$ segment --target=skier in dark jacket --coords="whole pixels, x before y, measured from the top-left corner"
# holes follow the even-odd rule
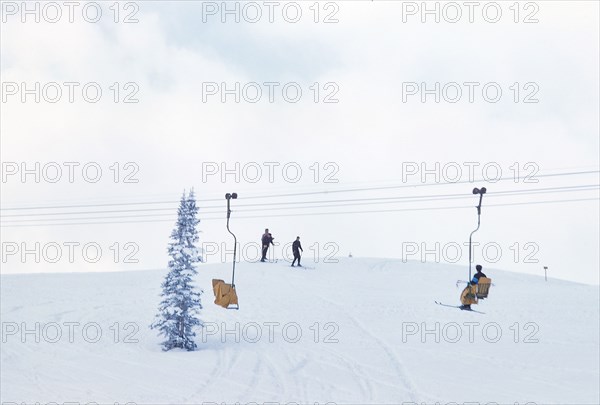
[[[265,262],[267,253],[269,248],[269,244],[274,245],[273,241],[274,239],[271,233],[269,233],[269,229],[265,229],[265,233],[263,234],[261,239],[262,245],[262,255],[261,262]]]
[[[298,262],[298,267],[302,267],[300,263],[301,256],[300,251],[304,252],[303,251],[300,241],[300,237],[298,235],[295,241],[294,241],[292,245],[292,249],[294,257],[294,259],[291,266],[293,267],[297,259]]]
[[[476,273],[463,291],[464,298],[463,305],[459,308],[470,310],[471,306],[470,302],[472,301],[471,295],[475,295],[477,289],[476,285],[479,283],[479,279],[486,276],[482,271],[482,266],[478,264],[476,267]]]
[[[477,272],[473,277],[470,283],[475,285],[479,283],[479,279],[482,277],[488,277],[483,273],[482,272],[482,266],[478,264],[477,266],[476,264],[476,270]]]

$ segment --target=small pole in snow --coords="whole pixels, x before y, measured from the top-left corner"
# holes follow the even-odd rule
[[[548,267],[546,266],[544,266],[545,276],[545,280],[547,283],[547,271]]]

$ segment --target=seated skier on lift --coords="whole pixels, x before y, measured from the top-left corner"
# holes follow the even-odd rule
[[[294,258],[294,259],[291,266],[293,267],[297,259],[298,262],[298,267],[302,267],[300,263],[301,256],[300,251],[304,252],[303,251],[300,241],[300,237],[298,235],[296,239],[293,243],[292,247]]]
[[[475,286],[479,283],[479,279],[486,276],[482,271],[482,266],[478,264],[476,267],[476,273],[473,277],[471,281],[467,285],[467,286],[461,295],[461,300],[462,304],[460,308],[462,309],[471,310],[471,305],[474,301],[477,287]]]

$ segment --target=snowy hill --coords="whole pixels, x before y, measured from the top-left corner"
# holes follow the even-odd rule
[[[204,289],[202,317],[206,333],[198,335],[199,352],[162,352],[156,332],[148,329],[156,311],[164,270],[114,273],[2,275],[1,279],[1,311],[2,325],[1,370],[1,402],[160,403],[300,403],[375,404],[411,402],[537,403],[599,404],[599,287],[485,269],[494,282],[489,299],[474,307],[486,314],[472,313],[435,305],[434,300],[457,305],[461,287],[454,287],[457,280],[466,278],[464,267],[411,263],[395,260],[346,258],[335,264],[317,264],[316,269],[296,269],[280,263],[240,263],[236,277],[241,310],[226,310],[212,304],[211,278],[230,279],[230,264],[202,265],[196,283]]]

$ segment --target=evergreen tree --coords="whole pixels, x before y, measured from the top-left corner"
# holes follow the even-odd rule
[[[169,271],[162,284],[162,300],[159,306],[159,312],[150,328],[160,330],[159,334],[167,339],[162,344],[165,351],[175,348],[180,348],[191,351],[197,348],[194,338],[196,334],[194,329],[203,324],[198,317],[202,308],[200,297],[202,290],[196,291],[192,283],[192,278],[197,274],[196,263],[203,261],[200,251],[196,246],[199,240],[198,232],[196,228],[200,221],[197,217],[198,210],[193,189],[186,198],[184,191],[178,210],[178,219],[171,235],[171,241],[168,246],[168,253],[171,258],[168,263]]]

